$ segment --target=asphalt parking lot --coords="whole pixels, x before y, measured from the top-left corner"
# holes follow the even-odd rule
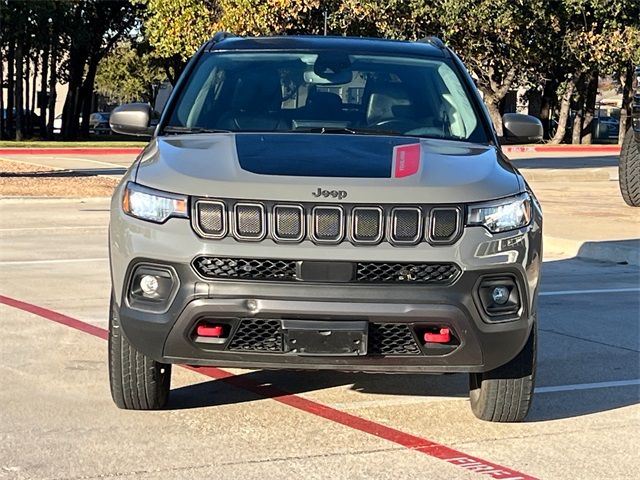
[[[487,424],[476,419],[468,408],[466,375],[429,376],[283,372],[175,368],[173,376],[173,389],[168,409],[157,412],[130,412],[118,410],[111,401],[107,380],[106,345],[104,339],[110,290],[107,251],[108,204],[107,200],[0,200],[0,478],[83,478],[337,478],[413,479],[536,478],[636,479],[640,438],[640,273],[638,267],[547,256],[539,311],[540,325],[537,395],[526,424]]]

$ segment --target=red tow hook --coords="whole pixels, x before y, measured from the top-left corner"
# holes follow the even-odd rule
[[[223,334],[223,325],[214,325],[200,324],[197,328],[197,336],[220,338]]]
[[[447,327],[439,329],[439,333],[429,332],[424,332],[424,341],[427,343],[449,343],[451,339],[450,331]]]

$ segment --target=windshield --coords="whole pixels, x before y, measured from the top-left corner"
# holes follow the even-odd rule
[[[445,59],[364,55],[349,55],[336,51],[312,52],[230,52],[205,54],[191,75],[173,108],[165,127],[165,132],[193,131],[273,132],[366,133],[430,137],[487,143],[486,134],[459,76]]]

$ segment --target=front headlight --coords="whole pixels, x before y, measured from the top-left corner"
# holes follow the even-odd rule
[[[517,229],[528,225],[531,220],[531,200],[528,193],[524,193],[513,197],[512,197],[482,204],[472,205],[468,207],[467,225],[472,226],[483,226],[493,233],[497,233]]]
[[[129,215],[140,219],[158,223],[162,223],[171,217],[181,217],[188,218],[188,198],[184,196],[156,190],[130,182],[126,185],[122,199],[122,208],[125,213]]]

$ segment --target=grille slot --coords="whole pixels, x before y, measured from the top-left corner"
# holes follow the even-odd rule
[[[299,206],[278,205],[274,207],[273,220],[274,218],[273,235],[275,239],[285,241],[300,241],[304,236],[304,209]]]
[[[419,208],[407,207],[399,207],[393,209],[391,215],[391,228],[390,237],[392,242],[402,244],[412,244],[417,242],[421,236],[422,212]]]
[[[241,351],[269,352],[278,353],[283,352],[283,345],[281,327],[281,321],[274,319],[241,319],[238,327],[229,344],[228,350]]]
[[[449,243],[459,234],[460,213],[458,209],[454,208],[435,208],[431,210],[431,217],[429,231],[429,240],[433,243]]]
[[[201,233],[209,237],[222,238],[226,233],[226,211],[224,203],[216,201],[209,201],[201,200],[196,203],[195,209],[196,211],[196,227],[200,229]]]
[[[235,234],[237,238],[248,240],[260,240],[265,237],[266,231],[264,209],[263,205],[250,203],[237,203],[234,208],[235,218]]]
[[[382,239],[383,233],[383,213],[380,208],[372,207],[357,207],[352,210],[352,236],[354,241],[361,243],[377,243]]]
[[[420,349],[417,345],[409,325],[393,323],[369,323],[369,339],[368,352],[372,354],[387,355],[420,355]]]
[[[312,211],[312,236],[315,241],[323,243],[339,243],[342,239],[344,235],[343,214],[342,208],[337,206],[314,207]]]
[[[275,281],[297,281],[296,260],[232,258],[202,256],[196,258],[193,263],[194,269],[203,277],[210,279],[237,279]],[[457,279],[461,272],[460,268],[454,263],[396,263],[374,262],[356,262],[356,276],[352,283],[406,283],[440,285],[446,286],[451,284]]]
[[[214,257],[198,257],[194,262],[194,267],[199,274],[207,278],[230,279],[267,280],[278,281],[289,281],[296,280],[296,262],[288,260],[265,259],[228,258]]]
[[[280,319],[242,318],[228,346],[229,351],[283,353],[284,349],[281,323]],[[395,323],[369,323],[368,355],[420,355],[421,351],[412,333],[410,325]]]
[[[426,241],[432,245],[452,244],[459,239],[463,231],[463,206],[399,205],[342,205],[305,203],[297,204],[287,203],[194,198],[192,202],[192,227],[201,237],[221,239],[229,235],[240,241],[260,241],[268,237],[278,243],[297,243],[306,240],[321,244],[340,244],[343,240],[354,244],[375,245],[381,242],[387,242],[397,246],[414,245]]]
[[[430,284],[447,285],[453,283],[461,272],[457,265],[450,263],[395,263],[373,262],[358,262],[356,272],[356,282],[361,283],[409,283]]]

